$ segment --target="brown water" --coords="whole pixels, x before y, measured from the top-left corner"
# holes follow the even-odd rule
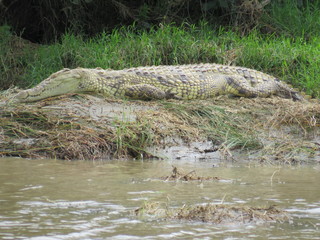
[[[102,162],[77,161],[71,162],[55,160],[30,160],[15,158],[0,158],[0,239],[103,239],[242,239],[320,239],[320,166],[276,167],[267,167],[231,164],[213,168],[211,161],[108,161]],[[159,221],[137,218],[131,213],[147,200],[168,202],[172,206],[181,206],[185,204],[212,203],[225,203],[229,204],[244,203],[251,206],[268,206],[274,204],[290,212],[293,218],[291,223],[272,223],[257,225],[243,225],[239,224],[223,225],[215,225],[210,223],[173,221]],[[151,180],[170,173],[172,164],[187,171],[195,168],[199,175],[220,177],[227,180],[201,183],[165,182]]]

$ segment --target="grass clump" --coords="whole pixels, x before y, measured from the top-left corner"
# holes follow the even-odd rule
[[[246,149],[259,148],[261,145],[258,139],[255,135],[255,133],[250,126],[252,119],[241,118],[238,113],[226,111],[226,109],[222,107],[218,107],[213,104],[206,104],[174,103],[166,102],[162,105],[170,111],[176,113],[178,117],[185,121],[190,125],[199,128],[205,136],[215,144],[225,149],[232,149],[239,148]]]
[[[116,150],[115,155],[119,157],[119,156],[124,157],[129,157],[129,156],[134,158],[141,159],[145,157],[151,157],[151,155],[146,151],[147,147],[151,145],[153,141],[153,134],[150,126],[148,123],[139,121],[134,123],[130,122],[122,121],[115,121],[112,126],[115,127],[115,134],[114,141],[116,145]]]
[[[194,222],[200,222],[218,224],[246,224],[250,223],[259,224],[269,222],[287,222],[291,219],[287,212],[272,206],[268,207],[253,207],[241,205],[235,205],[213,204],[210,203],[201,205],[185,205],[176,208],[170,207],[163,203],[157,202],[147,202],[142,206],[134,211],[135,215],[145,219],[147,218],[167,220],[174,220]]]

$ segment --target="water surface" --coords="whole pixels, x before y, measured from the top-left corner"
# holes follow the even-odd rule
[[[0,158],[0,239],[140,239],[300,239],[320,239],[320,166],[271,167],[252,165],[229,164],[225,166],[214,167],[210,161],[134,161],[85,161],[31,160],[15,158]],[[174,221],[157,221],[149,219],[140,219],[134,216],[133,210],[141,206],[145,201],[154,201],[167,202],[171,206],[180,207],[184,204],[217,203],[232,204],[246,204],[250,206],[267,206],[274,205],[288,211],[293,218],[290,223],[272,223],[257,225],[247,224],[214,225],[210,223]],[[158,177],[169,175],[173,164],[187,171],[196,170],[200,176],[215,176],[225,179],[220,181],[184,183],[155,181]]]

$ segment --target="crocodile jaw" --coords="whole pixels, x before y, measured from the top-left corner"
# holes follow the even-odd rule
[[[50,97],[68,93],[77,92],[74,90],[78,89],[82,78],[81,73],[77,68],[72,70],[68,69],[64,69],[60,71],[53,74],[46,79],[35,87],[27,90],[22,91],[14,97],[14,101],[19,102],[31,102],[39,100]]]

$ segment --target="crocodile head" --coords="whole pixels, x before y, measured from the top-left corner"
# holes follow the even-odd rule
[[[71,70],[66,68],[62,70],[53,74],[39,84],[33,88],[26,90],[22,91],[16,95],[13,99],[14,102],[31,102],[43,99],[50,97],[73,92],[79,87],[81,80],[83,76],[81,69],[73,69]]]

